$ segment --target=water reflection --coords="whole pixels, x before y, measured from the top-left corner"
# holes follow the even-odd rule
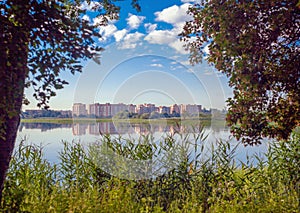
[[[25,123],[21,122],[19,126],[19,132],[21,132],[25,129],[37,129],[42,131],[40,132],[47,132],[45,131],[61,128],[72,128],[72,124],[66,124],[48,123]]]
[[[19,142],[25,137],[28,143],[41,144],[45,145],[45,157],[52,162],[59,162],[58,152],[63,149],[62,140],[70,142],[74,140],[86,145],[100,140],[100,134],[109,134],[117,136],[121,134],[125,138],[129,135],[136,139],[142,135],[152,134],[158,140],[167,133],[194,133],[199,131],[202,129],[193,128],[190,123],[185,123],[183,122],[179,124],[171,123],[161,123],[163,122],[153,123],[149,122],[145,123],[115,122],[101,122],[97,123],[80,123],[66,124],[44,123],[21,123],[19,128],[18,137]],[[204,153],[208,153],[212,144],[215,144],[216,140],[222,139],[227,141],[231,135],[230,134],[229,129],[219,122],[215,124],[212,123],[204,127],[204,135],[208,136],[205,143]],[[250,147],[252,146],[245,147],[241,144],[237,147],[235,159],[244,163],[248,161],[248,156],[252,156],[255,154],[259,154],[263,155],[266,151],[268,147],[267,139],[262,145]],[[233,147],[238,143],[234,138],[229,142]],[[193,125],[196,127],[195,122]]]
[[[172,134],[180,132],[195,132],[199,131],[200,124],[184,124],[174,123],[170,124],[164,123],[141,123],[119,122],[98,122],[96,123],[78,123],[68,124],[46,123],[21,123],[19,127],[19,132],[21,132],[25,129],[34,129],[41,130],[41,132],[45,132],[49,130],[65,128],[71,128],[74,136],[88,135],[111,134],[113,135],[118,134],[122,135],[125,134],[142,134],[142,135],[167,132]],[[213,125],[209,126],[206,126],[206,128],[210,127],[214,132],[220,132],[229,130],[223,125]]]

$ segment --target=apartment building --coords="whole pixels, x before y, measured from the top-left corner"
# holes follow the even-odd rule
[[[72,109],[72,115],[75,116],[86,116],[87,114],[86,105],[81,103],[74,103]]]
[[[180,107],[180,114],[187,113],[190,115],[200,114],[199,113],[201,112],[202,108],[202,106],[200,105],[192,104],[194,105],[188,104],[181,104]]]
[[[176,104],[172,105],[170,108],[170,112],[171,114],[175,113],[180,114],[180,106]]]
[[[170,111],[171,108],[166,106],[161,106],[157,107],[159,108],[159,113],[162,114],[168,114],[168,115],[172,113],[170,113],[171,109]]]

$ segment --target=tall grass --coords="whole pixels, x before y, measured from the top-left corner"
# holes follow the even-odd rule
[[[296,133],[292,135],[289,141],[270,142],[269,149],[263,158],[256,156],[256,165],[244,163],[237,165],[235,161],[236,147],[231,145],[229,141],[217,141],[215,145],[210,148],[210,152],[205,151],[205,137],[201,129],[196,133],[167,135],[157,143],[150,134],[136,140],[106,135],[101,138],[100,143],[96,143],[87,148],[77,142],[68,143],[63,141],[64,147],[59,154],[60,158],[59,163],[53,164],[44,159],[42,147],[23,143],[15,150],[5,184],[1,206],[2,212],[163,212],[300,212],[299,204],[300,190],[300,156],[300,134]],[[101,156],[109,156],[107,150],[111,150],[115,153],[128,159],[141,160],[157,157],[163,153],[165,158],[158,158],[163,165],[173,163],[171,167],[160,171],[158,176],[155,172],[146,179],[129,180],[118,176],[112,176],[111,173],[116,171],[103,167]],[[122,161],[105,161],[105,166],[128,169],[128,165],[122,165]],[[134,168],[129,168],[133,171],[139,171]],[[165,153],[173,153],[169,156]],[[101,157],[95,159],[95,155]]]

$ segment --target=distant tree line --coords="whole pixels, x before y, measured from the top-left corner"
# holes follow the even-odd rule
[[[28,118],[26,119],[35,118],[47,117],[58,118],[71,118],[72,116],[72,115],[71,111],[53,110],[26,110],[26,111],[21,113],[21,118]]]
[[[210,111],[197,113],[190,114],[186,112],[183,112],[182,114],[174,112],[170,113],[172,114],[155,112],[147,113],[143,113],[141,114],[129,112],[126,110],[116,114],[113,118],[118,119],[126,119],[130,118],[143,119],[153,119],[168,118],[172,118],[185,117],[183,118],[190,117],[201,117],[206,116],[211,114]]]

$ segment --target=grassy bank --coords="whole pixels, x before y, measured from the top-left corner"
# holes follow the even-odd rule
[[[52,123],[63,124],[82,123],[103,122],[120,122],[141,123],[164,123],[166,122],[171,124],[180,123],[193,124],[201,122],[206,123],[210,122],[211,121],[211,117],[209,116],[205,116],[207,117],[195,118],[184,118],[186,119],[180,118],[174,118],[154,119],[143,119],[137,118],[125,119],[105,118],[96,118],[98,119],[92,118],[51,118],[47,117],[43,118],[21,119],[21,122],[26,123]],[[225,120],[221,120],[222,123]]]
[[[96,143],[88,147],[84,147],[79,143],[70,143],[64,142],[64,148],[60,152],[60,161],[56,164],[50,163],[44,159],[42,149],[35,146],[21,144],[16,150],[12,160],[5,185],[0,207],[3,212],[231,212],[299,212],[300,178],[299,164],[300,136],[296,134],[287,142],[278,142],[270,143],[270,149],[263,158],[258,156],[249,159],[249,162],[238,166],[234,160],[235,150],[228,142],[217,141],[214,147],[205,153],[203,149],[205,142],[195,144],[193,152],[184,145],[204,137],[200,134],[187,137],[182,135],[166,137],[158,147],[151,143],[151,137],[144,136],[138,141],[122,141],[109,135],[102,137],[101,143]],[[111,153],[107,152],[109,148],[119,155],[134,160],[143,160],[155,157],[155,151],[175,151],[167,158],[160,163],[172,163],[172,167],[159,176],[146,179],[130,180],[121,177],[126,169],[142,172],[136,168],[119,160],[103,162],[108,159],[112,160],[113,156],[106,158]]]

